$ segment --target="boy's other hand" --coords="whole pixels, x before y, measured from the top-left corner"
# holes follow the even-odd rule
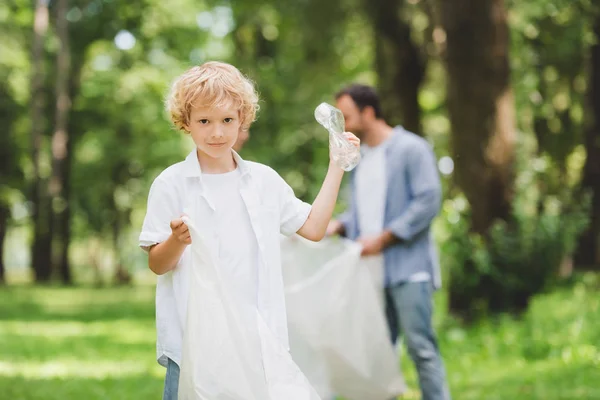
[[[179,242],[185,244],[191,244],[191,235],[187,226],[183,221],[181,217],[176,219],[173,219],[170,223],[170,227],[172,231],[172,236]]]

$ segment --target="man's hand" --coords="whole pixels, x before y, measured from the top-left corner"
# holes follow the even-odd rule
[[[387,247],[393,244],[402,241],[395,236],[389,231],[387,230],[376,236],[362,237],[356,240],[362,245],[362,250],[361,255],[363,256],[376,255],[380,253]]]
[[[170,227],[172,231],[172,235],[174,239],[175,239],[179,242],[187,245],[191,244],[191,235],[187,226],[183,221],[181,217],[170,221]]]
[[[326,232],[326,236],[332,236],[336,235],[341,234],[344,228],[343,224],[340,221],[336,220],[331,220],[328,225],[327,228]]]
[[[375,236],[357,238],[357,242],[362,245],[361,256],[367,256],[376,255],[382,252],[383,248],[383,243],[379,235]]]

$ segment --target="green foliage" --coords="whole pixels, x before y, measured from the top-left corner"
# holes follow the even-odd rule
[[[565,163],[569,155],[581,141],[585,123],[584,112],[586,105],[587,50],[593,40],[592,28],[594,4],[589,0],[547,0],[529,1],[511,0],[509,4],[509,19],[511,26],[511,60],[519,127],[522,131],[534,134],[537,140],[538,151],[548,153],[557,163],[556,168],[565,169]],[[559,180],[549,181],[549,185],[559,188],[563,183]]]
[[[356,80],[375,85],[373,30],[364,10],[365,2],[308,0],[300,2],[279,2],[272,0],[249,0],[244,2],[175,0],[167,2],[145,0],[134,4],[112,0],[71,1],[68,15],[73,71],[70,82],[73,109],[69,116],[69,132],[73,141],[71,210],[76,254],[88,255],[84,248],[98,237],[108,249],[113,246],[116,225],[123,228],[123,248],[135,249],[150,183],[163,168],[182,159],[191,143],[171,128],[163,110],[163,97],[172,79],[189,66],[211,59],[225,60],[236,65],[256,82],[261,98],[261,108],[242,156],[274,166],[304,200],[311,202],[317,194],[328,163],[327,133],[314,121],[313,110],[321,101],[333,102],[333,94],[343,85]],[[491,276],[516,273],[500,271],[505,264],[514,265],[518,256],[522,264],[548,246],[559,255],[569,253],[571,233],[560,233],[566,242],[558,246],[549,246],[561,236],[554,231],[563,223],[553,202],[571,218],[566,188],[573,189],[578,181],[584,157],[581,134],[585,128],[586,55],[592,41],[591,22],[595,3],[590,0],[512,0],[507,2],[511,32],[511,66],[520,135],[535,141],[535,179],[528,182],[552,198],[543,201],[527,200],[527,205],[515,205],[516,212],[540,205],[543,211],[519,215],[507,226],[497,226],[492,232],[497,248],[487,250],[481,238],[459,237],[468,214],[462,214],[461,224],[447,224],[456,235],[443,247],[450,251],[443,259],[477,259],[476,266]],[[31,49],[34,7],[24,0],[11,0],[0,3],[0,34],[7,39],[0,43],[1,117],[8,134],[2,136],[3,159],[1,199],[19,213],[19,223],[27,224],[28,187],[33,177],[29,149]],[[423,133],[433,144],[439,158],[448,154],[450,128],[444,102],[446,79],[438,52],[443,49],[444,35],[435,24],[438,12],[433,1],[404,1],[401,12],[422,55],[427,58],[426,78],[418,98],[423,114]],[[54,2],[50,2],[50,24],[45,42],[46,94],[45,136],[42,146],[41,174],[46,178],[50,171],[49,137],[54,117],[54,72],[57,46]],[[451,205],[461,201],[460,190],[448,180],[444,181]],[[118,48],[115,38],[128,32],[134,40],[131,48]],[[84,258],[74,260],[74,265],[85,266],[91,262]],[[464,273],[467,283],[481,278]]]
[[[441,314],[436,315],[443,320],[439,334],[441,350],[445,360],[453,398],[468,399],[504,400],[593,399],[600,397],[600,391],[595,383],[600,377],[600,344],[598,313],[600,309],[598,294],[600,284],[599,275],[590,274],[576,277],[573,284],[547,294],[534,296],[527,312],[518,318],[505,315],[484,320],[466,328],[455,320],[447,319]],[[410,383],[413,378],[413,367],[405,356],[402,365]]]
[[[312,202],[318,191],[328,165],[328,133],[314,121],[314,109],[322,101],[333,102],[335,93],[341,86],[359,78],[359,74],[370,69],[371,60],[369,31],[360,15],[351,15],[347,9],[350,5],[338,1],[324,2],[315,0],[284,6],[272,1],[261,1],[251,8],[247,5],[233,8],[237,24],[232,36],[236,51],[227,59],[239,67],[255,81],[261,98],[261,108],[257,120],[251,128],[251,138],[242,154],[246,157],[272,166],[290,183],[299,197]]]
[[[461,195],[444,203],[444,216],[446,237],[442,240],[444,259],[449,270],[451,287],[450,308],[468,318],[486,315],[486,312],[521,311],[526,308],[531,297],[547,288],[557,280],[560,268],[565,263],[569,263],[579,236],[589,223],[589,196],[574,197],[568,186],[560,195],[547,195],[544,185],[544,174],[528,167],[519,174],[511,218],[507,221],[497,221],[485,237],[470,232],[468,203]]]

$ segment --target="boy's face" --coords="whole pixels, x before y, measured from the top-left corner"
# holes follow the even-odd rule
[[[231,150],[237,139],[241,124],[239,110],[231,105],[227,107],[214,108],[206,107],[196,107],[191,109],[189,124],[185,127],[192,137],[197,148],[206,155],[212,158],[219,158],[231,156]]]

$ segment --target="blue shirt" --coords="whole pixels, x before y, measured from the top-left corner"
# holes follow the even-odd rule
[[[385,271],[385,287],[393,286],[408,281],[414,273],[427,272],[433,278],[432,282],[435,288],[441,287],[441,281],[438,257],[430,227],[441,206],[441,185],[437,169],[436,158],[430,145],[425,139],[398,126],[394,130],[385,149],[386,180],[387,184],[384,217],[384,230],[389,230],[401,240],[384,249]],[[349,209],[339,218],[345,228],[346,236],[354,241],[362,235],[358,221],[356,188],[353,171],[351,175],[351,199]]]

